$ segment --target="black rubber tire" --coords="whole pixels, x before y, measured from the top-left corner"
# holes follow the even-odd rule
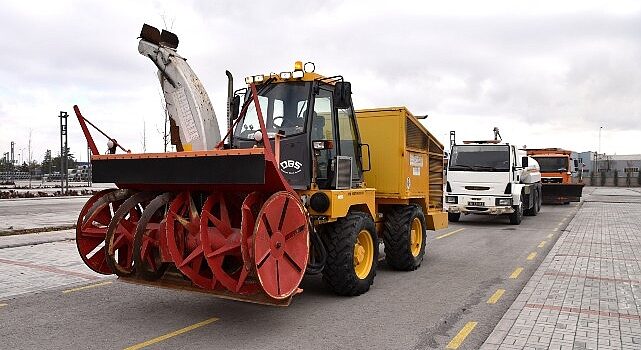
[[[532,207],[524,211],[524,214],[528,216],[535,216],[538,214],[537,207],[539,199],[538,190],[535,189],[533,193],[534,197],[533,199],[533,203]]]
[[[523,213],[523,208],[522,203],[521,205],[512,207],[515,209],[514,213],[509,214],[510,224],[515,225],[519,225],[521,224],[524,212]]]
[[[458,222],[460,219],[461,213],[448,213],[448,221],[451,222]]]
[[[376,269],[378,261],[378,239],[373,219],[367,214],[360,212],[350,212],[346,217],[338,219],[335,223],[327,224],[327,229],[324,236],[327,252],[327,257],[325,266],[322,272],[323,280],[330,288],[334,292],[339,295],[350,296],[354,296],[362,294],[368,291],[373,282],[376,273]],[[367,276],[363,279],[358,278],[354,269],[354,247],[357,237],[361,230],[367,230],[371,235],[373,242],[373,258],[371,270]]]
[[[383,236],[386,262],[393,268],[397,270],[408,271],[416,270],[420,266],[424,256],[426,247],[426,223],[425,216],[420,207],[413,205],[408,205],[395,208],[386,213],[383,231]],[[411,251],[411,226],[414,219],[419,218],[422,229],[422,243],[418,254],[415,258]]]
[[[536,209],[537,213],[540,212],[542,205],[542,194],[540,189],[539,188],[538,193],[539,195],[537,204],[536,205]]]

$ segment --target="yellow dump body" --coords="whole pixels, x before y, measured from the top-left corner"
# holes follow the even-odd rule
[[[356,115],[362,143],[369,145],[371,164],[368,164],[367,148],[363,151],[363,164],[366,169],[371,165],[371,170],[364,173],[364,179],[367,187],[376,188],[376,206],[413,203],[422,207],[426,214],[428,228],[433,230],[447,227],[447,216],[443,209],[443,145],[404,107],[390,107],[357,111]]]

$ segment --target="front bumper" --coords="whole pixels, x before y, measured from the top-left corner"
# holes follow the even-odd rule
[[[445,206],[448,213],[480,214],[495,215],[510,214],[514,212],[514,208],[510,205],[502,206],[496,206],[496,198],[513,198],[509,196],[503,196],[499,197],[495,196],[479,196],[457,195],[447,195],[448,197],[457,196],[457,203],[446,203]]]

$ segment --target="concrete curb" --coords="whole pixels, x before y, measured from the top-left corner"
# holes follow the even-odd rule
[[[32,228],[12,230],[8,230],[0,231],[0,237],[26,234],[39,233],[57,231],[75,229],[76,225],[75,224],[71,225],[66,225],[56,226],[37,228]]]
[[[60,196],[42,197],[22,198],[10,198],[0,199],[0,202],[11,201],[16,201],[35,200],[56,199],[61,199],[82,198],[89,198],[92,196],[90,195],[79,195],[75,196]]]
[[[24,242],[8,244],[1,244],[0,242],[0,249],[13,248],[21,247],[26,246],[30,246],[51,243],[69,241],[75,241],[75,238],[52,238],[52,239],[36,241]]]

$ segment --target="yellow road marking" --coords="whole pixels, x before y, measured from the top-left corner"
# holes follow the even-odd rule
[[[519,267],[515,269],[509,277],[510,279],[514,279],[518,278],[520,274],[524,269],[523,267]]]
[[[0,303],[0,307],[3,307],[9,305],[5,303]]]
[[[457,230],[441,235],[436,237],[435,239],[441,239],[449,236],[464,230],[464,228],[462,228]]]
[[[472,331],[476,326],[478,322],[475,322],[471,321],[466,324],[448,344],[445,349],[458,349],[461,344],[463,343],[466,338]]]
[[[546,242],[547,241],[541,241],[541,243],[539,243],[538,248],[543,248],[545,246]]]
[[[559,230],[558,228],[554,228],[555,229],[551,230],[555,232]]]
[[[563,225],[563,222],[560,222],[556,225],[559,226]]]
[[[554,234],[552,233],[551,233],[547,235],[547,238],[552,238]]]
[[[532,260],[537,256],[537,252],[533,252],[529,254],[527,258],[527,260]]]
[[[487,300],[487,304],[494,304],[501,298],[505,291],[504,289],[497,289],[497,291]]]
[[[105,282],[97,283],[84,286],[70,289],[64,290],[61,292],[64,294],[83,290],[97,287],[106,285],[114,283],[111,281],[107,281]]]
[[[160,342],[168,339],[182,334],[190,331],[207,325],[219,320],[219,318],[214,317],[203,321],[181,329],[171,332],[149,340],[144,342],[139,343],[126,348],[123,350],[137,350]]]

